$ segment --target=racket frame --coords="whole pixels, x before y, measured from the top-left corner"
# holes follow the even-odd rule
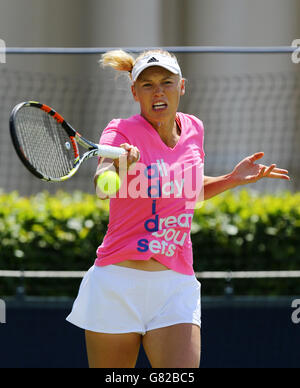
[[[116,159],[127,153],[124,149],[116,147],[98,145],[82,137],[62,116],[49,106],[35,101],[26,101],[15,106],[11,113],[9,122],[11,138],[17,154],[22,162],[29,171],[39,179],[49,182],[63,182],[74,176],[83,162],[88,159],[95,157],[108,157],[114,159]],[[17,114],[23,107],[33,107],[42,110],[51,116],[58,122],[68,135],[74,151],[74,163],[73,167],[67,175],[59,178],[51,177],[42,174],[31,165],[22,149],[17,136],[15,123]],[[80,157],[78,144],[84,148],[89,150]]]

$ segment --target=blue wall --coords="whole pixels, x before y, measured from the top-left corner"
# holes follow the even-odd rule
[[[291,306],[292,298],[270,303],[263,300],[249,302],[237,300],[211,300],[203,303],[202,316],[202,358],[201,367],[206,368],[264,367],[279,368],[298,368],[300,364],[299,350],[300,346],[300,325],[293,324],[291,320],[292,311]],[[6,324],[0,324],[0,368],[11,367],[32,368],[87,368],[87,363],[83,331],[64,321],[72,305],[68,302],[38,302],[25,303],[7,302]],[[149,364],[142,349],[136,366],[147,368]]]

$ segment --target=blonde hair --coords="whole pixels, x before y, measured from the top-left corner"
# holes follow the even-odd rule
[[[151,55],[159,54],[172,57],[176,59],[175,55],[170,53],[167,51],[160,49],[156,49],[154,50],[150,50],[146,51],[139,55],[136,59],[130,54],[122,50],[113,50],[103,54],[101,59],[99,62],[102,67],[111,67],[118,71],[128,72],[131,79],[131,74],[134,67],[137,62],[146,56]]]

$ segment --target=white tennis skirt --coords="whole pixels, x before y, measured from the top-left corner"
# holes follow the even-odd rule
[[[184,275],[170,270],[149,272],[113,265],[102,267],[93,266],[86,274],[82,281],[79,292],[67,321],[83,329],[95,332],[116,334],[121,333],[130,333],[135,332],[144,335],[147,331],[182,323],[189,323],[201,326],[201,310],[200,295],[201,285],[194,275]]]

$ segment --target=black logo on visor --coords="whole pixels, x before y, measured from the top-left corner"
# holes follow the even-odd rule
[[[153,58],[149,59],[147,63],[151,63],[158,62],[160,61],[155,58],[155,57],[151,57]]]

